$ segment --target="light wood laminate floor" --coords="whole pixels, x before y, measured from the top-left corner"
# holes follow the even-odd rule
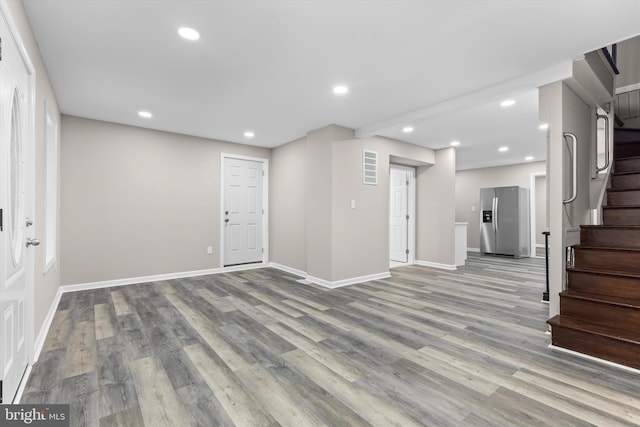
[[[296,277],[271,268],[63,294],[41,355],[29,378],[22,403],[71,403],[71,424],[81,426],[368,426],[428,426],[640,425],[640,376],[548,349],[549,335],[545,334],[548,306],[540,302],[544,284],[544,259],[517,260],[471,255],[466,266],[452,272],[416,266],[393,269],[392,277],[333,290],[297,283]]]

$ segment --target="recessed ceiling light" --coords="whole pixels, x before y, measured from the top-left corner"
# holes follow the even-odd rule
[[[405,133],[410,133],[414,131],[414,128],[411,126],[407,126],[402,129],[402,131]]]
[[[254,132],[250,131],[245,131],[244,134],[245,137],[248,138],[253,138],[255,136]]]
[[[349,90],[347,86],[341,85],[337,85],[339,86],[335,86],[333,89],[334,94],[341,95],[346,94]]]
[[[534,157],[532,156],[526,156],[525,159],[525,161],[530,161],[534,159]]]
[[[460,145],[460,141],[459,141],[455,140],[457,141],[452,141],[450,144],[450,145],[455,147]]]
[[[147,118],[151,118],[153,116],[151,112],[147,111],[139,111],[138,114],[140,117]]]
[[[509,147],[505,146],[501,147],[497,150],[500,152],[505,152],[509,150]]]
[[[541,130],[545,130],[548,129],[549,125],[547,123],[543,123],[539,125],[539,129]]]
[[[199,32],[192,28],[186,27],[180,27],[178,31],[179,35],[185,39],[194,41],[199,39],[201,37],[200,36]]]
[[[514,105],[515,104],[515,100],[511,99],[507,100],[505,100],[500,103],[500,106],[503,107],[509,107]]]

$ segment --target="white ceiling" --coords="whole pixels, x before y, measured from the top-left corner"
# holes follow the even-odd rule
[[[272,148],[305,135],[309,131],[333,123],[356,129],[359,136],[378,134],[436,149],[447,146],[452,139],[461,140],[457,153],[459,169],[524,162],[525,154],[540,160],[545,158],[544,133],[538,130],[536,86],[563,78],[571,61],[581,54],[639,34],[640,0],[403,0],[221,0],[23,0],[63,113],[84,117]],[[183,25],[199,30],[201,39],[192,43],[179,37],[176,30]],[[331,92],[336,83],[348,85],[350,93],[338,97]],[[518,101],[510,109],[501,108],[498,101],[508,97]],[[148,120],[137,116],[138,110],[150,110],[155,116]],[[416,128],[411,135],[400,131],[407,123]],[[252,140],[242,136],[247,129],[256,133]],[[501,144],[511,147],[507,153],[496,152]]]

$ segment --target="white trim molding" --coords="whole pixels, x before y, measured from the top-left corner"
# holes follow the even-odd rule
[[[15,396],[14,399],[13,404],[20,404],[20,402],[24,393],[29,378],[32,370],[33,364],[35,364],[35,360],[34,362],[28,365],[27,368],[24,373],[21,381]]]
[[[475,252],[480,253],[480,249],[479,248],[467,247],[467,252]]]
[[[632,373],[636,374],[640,374],[640,370],[620,364],[596,357],[561,347],[556,346],[552,344],[548,344],[548,348],[554,351],[564,353],[578,357],[584,359],[622,370]]]
[[[64,292],[61,287],[59,287],[42,324],[38,334],[34,343],[34,348],[33,363],[37,362],[42,349],[44,345],[45,340],[52,323],[60,301],[62,293]],[[25,378],[29,378],[26,375]]]
[[[339,280],[337,281],[329,281],[311,276],[306,276],[306,280],[321,286],[332,289],[365,282],[370,281],[383,279],[391,277],[391,275],[388,271],[386,272],[380,273],[357,277]]]
[[[538,230],[536,230],[536,219],[537,221],[536,212],[536,191],[537,193],[536,184],[536,179],[542,177],[546,177],[546,171],[544,172],[530,173],[530,185],[529,189],[530,213],[530,256],[535,257],[535,252],[537,237]],[[546,188],[545,190],[545,196],[546,194]]]
[[[295,268],[290,267],[280,264],[271,262],[269,265],[271,267],[303,278],[306,278],[307,276],[306,272],[303,271]]]
[[[615,89],[615,95],[633,91],[640,89],[640,83],[636,83],[634,84],[633,84],[621,87]]]
[[[445,264],[426,261],[419,260],[415,260],[415,264],[417,265],[436,268],[440,269],[449,270],[457,270],[457,266],[455,265]]]
[[[268,265],[273,268],[278,269],[303,278],[307,281],[327,288],[332,289],[365,282],[375,280],[385,279],[391,277],[390,271],[385,272],[334,281],[330,281],[309,275],[304,271],[273,262]]]
[[[201,276],[213,274],[217,274],[223,272],[222,268],[183,272],[144,276],[93,282],[68,285],[64,285],[60,287],[62,293],[96,289],[144,283],[182,278]]]

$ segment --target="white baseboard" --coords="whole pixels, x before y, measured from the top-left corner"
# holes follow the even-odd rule
[[[109,280],[68,285],[64,285],[60,287],[63,293],[76,291],[87,290],[126,285],[146,283],[158,281],[200,276],[205,275],[223,273],[223,268],[216,268],[214,269],[201,270],[193,271],[143,276],[128,278]]]
[[[457,266],[456,265],[452,265],[439,263],[432,262],[419,260],[415,260],[415,264],[417,265],[430,267],[447,270],[457,270]]]
[[[268,265],[271,267],[288,273],[301,277],[306,278],[307,276],[306,272],[305,272],[301,270],[286,266],[281,264],[275,263],[274,264],[273,262]]]
[[[278,269],[292,274],[301,277],[310,282],[330,289],[333,289],[359,283],[391,277],[390,272],[386,272],[351,278],[335,281],[330,281],[309,275],[304,271],[276,263],[270,263],[270,267]]]
[[[536,244],[536,246],[535,244],[536,248],[545,248],[545,245],[543,244]]]
[[[552,349],[552,350],[568,354],[608,366],[612,367],[636,374],[640,374],[640,370],[623,365],[603,359],[571,350],[561,347],[555,346],[549,343],[548,348]]]
[[[350,285],[369,281],[382,279],[391,277],[391,275],[388,271],[386,272],[380,273],[357,277],[335,281],[329,281],[311,276],[307,276],[306,280],[327,288],[333,289]]]
[[[111,280],[60,286],[62,293],[69,292],[104,288],[118,286],[137,284],[176,279],[218,274],[236,271],[242,271],[269,267],[270,265],[266,263],[256,263],[209,269],[153,275]]]
[[[27,384],[30,374],[32,370],[32,364],[29,364],[26,369],[15,396],[14,399],[13,404],[20,404],[21,399]],[[10,403],[12,402],[7,402]]]
[[[467,251],[470,252],[475,252],[480,253],[480,249],[478,248],[467,247]]]
[[[47,335],[53,321],[54,316],[56,312],[63,292],[60,286],[50,306],[46,316],[43,322],[34,344],[34,355],[32,363],[36,363],[42,350]]]

